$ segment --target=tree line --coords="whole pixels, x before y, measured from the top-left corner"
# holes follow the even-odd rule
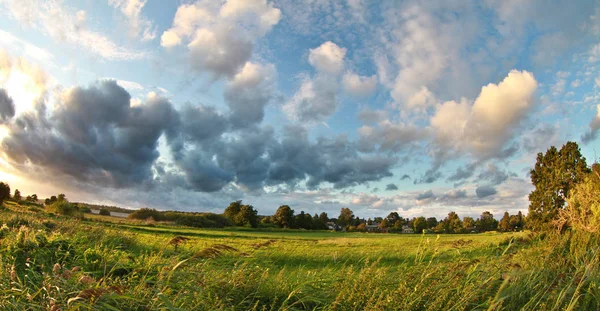
[[[562,231],[572,228],[594,231],[600,230],[600,165],[596,163],[589,168],[576,142],[568,142],[559,149],[553,146],[544,153],[538,153],[535,166],[530,172],[531,181],[535,188],[529,195],[529,212],[526,218],[520,211],[515,216],[505,212],[500,220],[496,220],[490,211],[485,211],[478,218],[468,217],[461,218],[453,211],[439,221],[434,217],[423,217],[403,218],[396,212],[392,212],[385,217],[365,218],[356,217],[351,209],[343,206],[336,218],[331,218],[324,212],[312,215],[301,210],[298,214],[288,205],[281,205],[272,216],[260,216],[252,205],[243,204],[241,200],[232,202],[222,214],[169,211],[161,211],[145,208],[135,211],[128,216],[132,219],[166,221],[193,227],[218,227],[235,226],[316,230],[370,231],[383,232],[404,232],[407,227],[416,233],[464,233],[494,231],[518,231],[526,228],[536,231],[549,230],[555,228]],[[40,204],[36,194],[29,195],[24,199],[17,188],[12,196],[9,184],[0,182],[0,203],[6,200],[11,200],[23,205],[34,205],[38,207],[45,207],[47,211],[61,215],[80,216],[84,213],[91,213],[89,204],[69,202],[63,193],[44,200],[44,205]],[[110,215],[110,211],[106,209],[103,214]]]

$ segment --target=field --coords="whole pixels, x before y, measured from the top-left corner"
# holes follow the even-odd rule
[[[363,310],[593,310],[600,302],[598,255],[599,240],[595,235],[579,233],[536,235],[527,232],[459,235],[406,235],[362,233],[287,231],[278,230],[262,232],[249,229],[201,230],[159,223],[149,224],[109,216],[87,215],[85,219],[58,217],[37,210],[9,204],[0,214],[0,309],[6,310]]]

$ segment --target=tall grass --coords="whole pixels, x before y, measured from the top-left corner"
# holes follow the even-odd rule
[[[542,235],[524,234],[413,236],[331,233],[274,232],[269,233],[220,231],[174,228],[167,230],[141,225],[111,225],[62,217],[51,217],[41,213],[0,211],[0,309],[5,310],[359,310],[591,310],[598,306],[600,278],[598,252],[600,237],[591,233],[573,232],[561,235]]]

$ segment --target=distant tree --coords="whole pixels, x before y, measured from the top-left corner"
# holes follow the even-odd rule
[[[511,225],[510,222],[510,216],[508,212],[505,212],[502,218],[498,223],[498,230],[505,232],[512,231]]]
[[[385,218],[378,224],[378,228],[382,230],[384,230],[390,227],[393,227],[392,223],[391,225],[387,218]]]
[[[325,223],[329,222],[329,219],[327,213],[323,212],[319,215],[320,222],[321,220],[324,224]]]
[[[516,214],[518,215],[511,215],[510,218],[509,222],[510,224],[511,230],[519,231],[523,229],[525,225],[524,221],[525,219],[523,216],[521,211],[520,211]]]
[[[428,229],[435,228],[438,224],[438,222],[436,218],[434,217],[430,217],[428,218],[427,219],[427,227]]]
[[[452,233],[461,233],[463,228],[462,222],[459,217],[455,212],[451,212],[448,214],[447,221],[447,232]]]
[[[308,214],[307,214],[303,211],[300,212],[300,213],[295,216],[295,223],[296,227],[309,230],[312,229],[312,217]]]
[[[364,223],[359,224],[357,227],[356,225],[356,230],[360,232],[366,232],[366,224]]]
[[[242,200],[238,200],[231,203],[230,204],[224,211],[223,215],[229,219],[235,224],[235,220],[234,220],[236,217],[240,212],[242,204]]]
[[[394,226],[396,223],[402,219],[397,212],[391,212],[386,218],[390,226]]]
[[[535,167],[530,171],[531,181],[535,188],[529,195],[530,202],[527,223],[529,227],[535,230],[542,230],[547,229],[551,221],[555,220],[560,210],[564,208],[570,189],[583,180],[590,171],[587,166],[585,157],[582,156],[578,145],[574,142],[568,141],[559,151],[553,146],[548,149],[545,153],[538,153]]]
[[[57,200],[58,201],[68,201],[65,194],[59,194]]]
[[[272,217],[273,219],[273,223],[277,224],[279,227],[284,228],[293,228],[294,226],[294,210],[292,209],[287,205],[283,205],[281,206],[280,206]]]
[[[496,230],[498,223],[494,218],[492,214],[488,211],[484,211],[481,215],[478,221],[477,225],[481,232],[484,232]]]
[[[32,202],[36,202],[38,201],[38,197],[37,194],[32,194],[31,197]]]
[[[11,192],[10,187],[7,183],[1,182],[0,183],[0,204],[1,204],[6,200],[10,199],[10,194]]]
[[[422,233],[425,228],[426,230],[427,226],[427,222],[425,217],[417,217],[413,222],[413,228],[416,234],[417,233]]]
[[[16,188],[13,196],[13,199],[18,202],[19,201],[22,199],[20,191],[17,189]]]
[[[254,228],[258,226],[258,219],[257,212],[252,205],[241,205],[240,210],[233,220],[234,224],[238,226],[245,226]]]
[[[355,217],[353,211],[348,208],[342,208],[339,215],[337,224],[342,227],[345,227],[349,225],[353,225]]]
[[[320,216],[315,213],[313,217],[313,229],[318,230],[327,230],[326,221],[323,221],[323,220]],[[326,215],[325,216],[326,218]]]
[[[109,210],[104,208],[101,208],[99,211],[99,215],[108,216],[112,215],[111,214]]]
[[[45,205],[49,205],[57,201],[58,200],[56,196],[52,196],[49,198],[45,199]]]
[[[473,229],[474,231],[475,223],[474,218],[466,216],[463,219],[463,228],[465,232],[471,232]]]

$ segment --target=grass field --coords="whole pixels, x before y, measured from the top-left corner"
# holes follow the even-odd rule
[[[595,309],[599,302],[598,237],[589,234],[535,235],[529,233],[449,235],[408,235],[326,232],[233,230],[201,230],[158,223],[150,225],[109,216],[89,215],[83,220],[53,216],[13,205],[0,212],[0,309],[5,310],[254,310],[576,310]]]

